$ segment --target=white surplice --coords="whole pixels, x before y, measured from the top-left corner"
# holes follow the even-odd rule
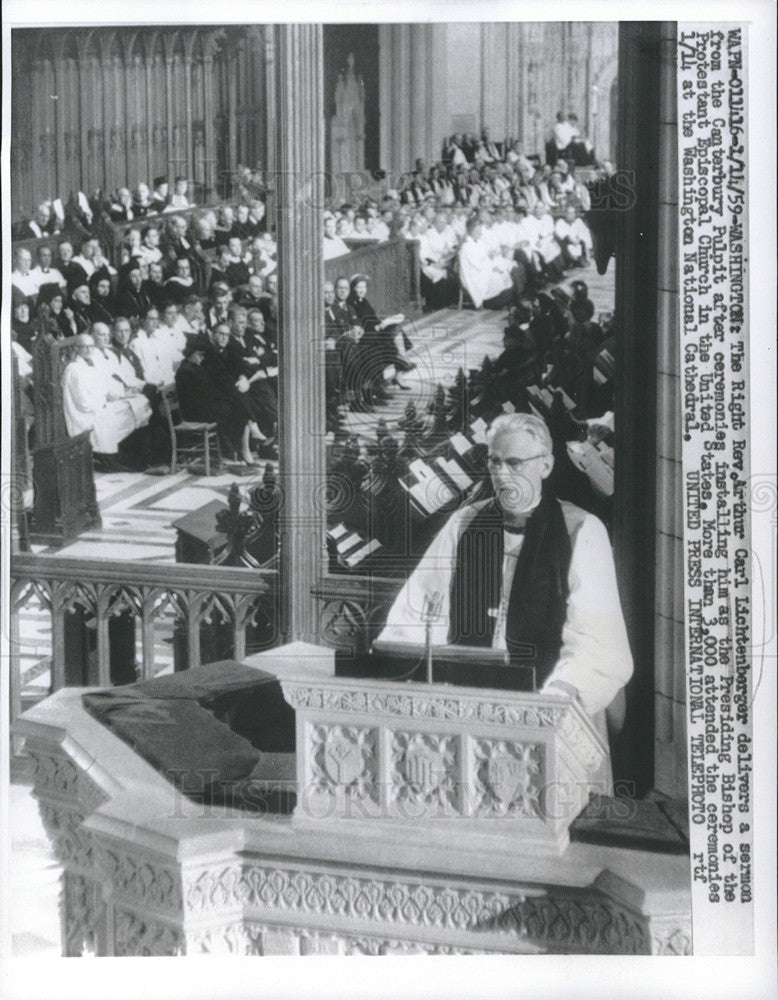
[[[66,367],[63,379],[63,406],[66,425],[69,435],[75,436],[86,430],[90,431],[90,439],[95,453],[116,454],[120,442],[136,429],[136,420],[132,405],[125,399],[109,401],[106,362],[90,365],[83,357],[78,357]]]
[[[512,286],[512,280],[509,271],[505,269],[501,259],[495,259],[489,256],[488,247],[468,235],[459,251],[459,276],[461,284],[470,296],[476,308],[480,308],[484,301],[493,298]]]
[[[606,530],[600,519],[563,500],[561,506],[572,548],[568,577],[569,595],[559,657],[542,690],[554,689],[556,681],[576,688],[584,710],[592,717],[605,709],[633,674],[633,664],[618,594],[612,551]],[[457,510],[436,537],[399,593],[389,613],[380,639],[399,642],[424,643],[426,630],[422,612],[436,593],[442,597],[439,616],[431,626],[432,645],[445,645],[448,641],[450,618],[450,590],[460,536],[488,500]],[[509,595],[520,544],[513,540],[506,548],[503,569],[503,593]],[[495,630],[494,648],[505,648],[504,627]]]

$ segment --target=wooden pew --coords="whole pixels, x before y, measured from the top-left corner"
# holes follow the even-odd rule
[[[379,316],[386,316],[401,312],[412,318],[420,315],[422,307],[420,279],[419,244],[417,240],[400,238],[382,242],[364,243],[346,255],[326,261],[324,267],[326,280],[334,281],[339,276],[350,278],[356,274],[365,274],[369,279],[368,298]]]
[[[38,544],[63,545],[86,530],[102,526],[95,490],[90,435],[87,430],[72,438],[68,436],[64,417],[62,379],[66,366],[73,357],[77,338],[73,337],[58,341],[49,336],[42,335],[37,338],[33,355],[33,375],[35,418],[35,446],[33,454],[34,507],[30,540]]]

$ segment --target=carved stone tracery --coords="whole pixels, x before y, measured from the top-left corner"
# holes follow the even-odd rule
[[[402,813],[406,807],[424,806],[442,814],[455,812],[458,806],[458,792],[457,771],[459,742],[454,736],[396,731],[391,735],[391,753],[392,767],[390,796],[392,805]],[[425,809],[424,815],[430,814],[430,809]]]
[[[311,756],[315,787],[328,792],[340,790],[357,799],[369,798],[376,801],[377,795],[375,767],[376,759],[376,730],[358,727],[327,726],[315,726],[310,728]]]
[[[282,683],[285,699],[296,709],[322,709],[371,713],[431,719],[471,721],[533,727],[554,727],[566,712],[563,707],[507,706],[499,702],[489,702],[477,697],[448,698],[441,694],[409,689],[408,695],[398,695],[392,692],[376,691],[360,692],[358,697],[354,692],[295,684]]]
[[[479,814],[518,817],[532,819],[541,817],[539,781],[542,773],[539,748],[533,744],[501,740],[478,740],[473,743],[476,768],[476,791],[478,798],[475,809]]]

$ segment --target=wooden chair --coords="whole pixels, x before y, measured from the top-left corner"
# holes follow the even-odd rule
[[[205,476],[211,476],[211,447],[215,446],[216,470],[222,471],[222,459],[216,422],[195,422],[182,420],[175,382],[160,388],[162,408],[169,427],[171,442],[171,472],[175,473],[179,464],[189,465],[198,458],[203,457]],[[182,455],[186,461],[181,463]]]

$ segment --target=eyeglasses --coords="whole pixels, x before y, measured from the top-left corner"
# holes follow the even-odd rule
[[[547,456],[549,454],[544,452],[524,459],[518,458],[509,458],[504,461],[499,457],[494,455],[488,455],[486,462],[487,468],[490,473],[499,472],[505,465],[510,473],[517,473],[527,464],[539,458]]]

